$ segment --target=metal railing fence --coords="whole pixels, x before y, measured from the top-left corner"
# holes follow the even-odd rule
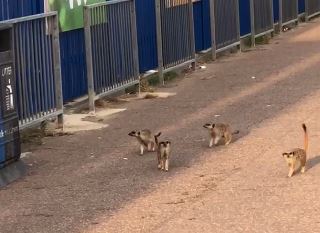
[[[306,16],[307,20],[319,14],[320,14],[320,0],[305,0],[305,6]]]
[[[240,45],[240,39],[239,4],[239,0],[210,0],[211,7],[210,5],[211,19],[211,29],[212,33],[211,38],[213,38],[212,43],[212,54],[214,60],[216,57],[216,53],[235,46]]]
[[[84,22],[85,26],[86,55],[87,59],[87,68],[88,84],[89,104],[90,110],[94,112],[94,105],[95,99],[100,98],[111,93],[125,88],[139,82],[139,72],[138,51],[136,26],[135,5],[134,0],[116,0],[85,6],[84,11],[85,18]]]
[[[59,33],[57,12],[41,14],[18,18],[0,22],[0,23],[8,23],[13,25],[14,50],[17,91],[19,122],[21,129],[40,122],[49,118],[58,117],[59,126],[63,125],[63,106],[61,80],[60,59]]]
[[[163,84],[163,73],[181,65],[195,62],[195,41],[194,36],[193,13],[193,9],[192,0],[155,0],[156,2],[157,41],[158,55],[158,65],[160,80]]]
[[[279,0],[279,22],[280,28],[281,28],[287,24],[289,24],[298,21],[298,0]]]

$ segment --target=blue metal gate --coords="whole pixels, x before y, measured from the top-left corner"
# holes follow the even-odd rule
[[[305,13],[305,0],[298,0],[299,7],[298,5],[299,9],[299,14],[301,14]]]

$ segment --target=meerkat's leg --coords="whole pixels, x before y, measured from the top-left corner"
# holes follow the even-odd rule
[[[156,143],[152,142],[153,148],[152,146],[152,151],[155,151],[156,147]]]
[[[140,148],[140,155],[143,155],[144,151],[144,147],[141,143]]]
[[[211,148],[213,146],[214,138],[211,137],[209,143],[209,147]]]
[[[165,162],[163,158],[161,158],[161,170],[164,170],[165,168]]]
[[[305,166],[301,167],[301,173],[304,173],[305,171]]]
[[[151,151],[151,146],[152,148],[151,142],[148,142],[147,146],[147,150],[150,151]]]
[[[232,136],[230,135],[225,135],[225,145],[229,145],[230,144],[232,140]]]
[[[161,169],[161,159],[160,154],[159,152],[157,156],[158,164],[158,169]]]
[[[165,160],[165,171],[168,171],[169,169],[169,160],[167,157]]]
[[[217,145],[220,139],[220,137],[216,136],[214,140],[214,145]]]
[[[293,163],[291,163],[289,167],[289,170],[288,177],[292,177],[292,176],[294,172],[295,164]]]

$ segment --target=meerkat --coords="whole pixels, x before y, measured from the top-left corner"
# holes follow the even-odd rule
[[[302,126],[304,133],[304,149],[296,148],[286,152],[282,153],[282,155],[285,159],[288,165],[289,169],[288,177],[292,177],[293,174],[296,168],[297,163],[300,162],[301,169],[301,173],[304,173],[307,159],[308,139],[308,135],[307,128],[305,124],[302,124]]]
[[[232,133],[231,128],[228,124],[218,123],[216,124],[212,123],[208,123],[204,125],[203,126],[203,127],[209,130],[209,137],[210,135],[209,145],[210,149],[213,145],[217,145],[221,138],[222,139],[223,138],[225,142],[225,145],[229,145],[232,140],[232,136],[239,133],[239,130],[233,131]]]
[[[150,150],[155,151],[157,145],[155,141],[156,136],[158,137],[162,134],[161,133],[160,131],[157,135],[152,135],[151,131],[147,129],[143,129],[145,130],[136,131],[132,131],[127,135],[134,137],[136,137],[140,145],[140,155],[143,155],[144,151],[144,148],[147,148],[149,152]]]
[[[158,137],[160,136],[159,134],[154,136],[156,145],[157,145],[157,155],[158,169],[168,172],[169,168],[169,158],[171,150],[171,142],[167,140],[168,141],[164,141],[158,142]]]

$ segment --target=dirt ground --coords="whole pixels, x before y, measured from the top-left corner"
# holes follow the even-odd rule
[[[81,132],[71,136],[50,138],[31,155],[23,159],[29,165],[29,172],[27,176],[0,191],[0,233],[67,233],[146,232],[211,232],[319,232],[320,226],[320,145],[320,49],[320,20],[318,19],[274,38],[269,45],[259,46],[250,52],[233,54],[206,65],[207,69],[197,70],[175,85],[157,90],[177,94],[167,98],[142,100],[119,104],[119,108],[126,109],[105,121],[109,126],[103,129]],[[162,131],[164,136],[173,142],[170,171],[166,173],[157,171],[155,154],[151,152],[139,157],[137,142],[126,135],[130,130],[148,128],[157,132]],[[301,125],[304,121],[307,125],[310,133],[310,146],[306,173],[296,175],[290,179],[286,177],[288,170],[281,153],[290,148],[302,146],[303,138]],[[227,122],[240,131],[232,144],[209,149],[206,131],[201,126],[207,122]]]

